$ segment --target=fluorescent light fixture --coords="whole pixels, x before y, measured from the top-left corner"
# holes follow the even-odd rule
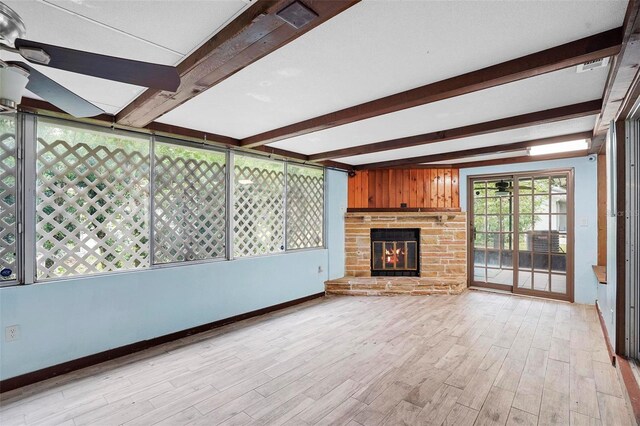
[[[533,146],[529,148],[529,155],[532,156],[544,155],[558,153],[575,151],[584,150],[588,149],[588,142],[585,138],[581,140],[577,140],[565,142],[550,144],[545,145]]]
[[[254,182],[249,179],[239,179],[238,182],[239,184],[243,185],[247,185],[254,184],[252,183]]]

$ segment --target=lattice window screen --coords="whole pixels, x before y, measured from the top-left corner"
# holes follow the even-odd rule
[[[285,215],[284,196],[284,163],[242,155],[235,155],[234,160],[234,209],[234,256],[238,257],[258,255],[284,251],[284,219]]]
[[[292,164],[287,165],[287,249],[294,249],[318,247],[323,246],[324,193],[324,173],[322,169],[301,166]]]
[[[154,263],[165,263],[216,258],[225,256],[225,219],[226,213],[225,154],[220,152],[156,143],[155,147],[154,196]]]
[[[2,117],[0,121],[0,271],[4,271],[0,276],[0,282],[15,280],[17,265],[17,188],[17,164],[16,151],[17,147],[15,133],[15,118]]]
[[[71,128],[39,120],[38,131],[36,222],[37,278],[41,279],[149,267],[149,139],[126,137],[112,133],[84,130],[80,128]]]

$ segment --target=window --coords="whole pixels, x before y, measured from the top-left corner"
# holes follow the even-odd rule
[[[15,118],[4,116],[0,118],[0,282],[16,280],[17,260],[17,149],[15,125]]]
[[[284,194],[285,181],[284,176],[284,162],[274,161],[246,155],[234,155],[234,256],[239,257],[260,255],[284,251],[284,219],[285,215]]]
[[[324,190],[324,170],[319,168],[302,166],[289,163],[287,167],[287,249],[295,249],[319,247],[323,246]]]
[[[154,177],[154,263],[165,263],[226,257],[226,230],[226,180],[225,173],[227,156],[222,152],[188,147],[165,143],[156,143],[154,147],[155,154]]]
[[[107,131],[97,131],[75,125],[71,127],[40,119],[38,123],[36,199],[36,245],[37,279],[42,279],[148,267],[149,263],[149,139]]]

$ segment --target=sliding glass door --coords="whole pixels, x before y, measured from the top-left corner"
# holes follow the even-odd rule
[[[499,176],[479,177],[470,179],[470,283],[474,285],[502,289],[518,293],[569,300],[573,298],[572,266],[573,262],[573,214],[572,173],[568,171],[556,172],[540,172]]]

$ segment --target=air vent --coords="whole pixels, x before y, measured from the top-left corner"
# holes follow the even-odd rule
[[[312,10],[299,1],[295,1],[279,11],[276,15],[297,29],[301,28],[319,16]]]
[[[586,62],[577,66],[577,73],[587,72],[596,69],[606,67],[609,63],[609,57],[605,57],[607,58],[603,58]]]

